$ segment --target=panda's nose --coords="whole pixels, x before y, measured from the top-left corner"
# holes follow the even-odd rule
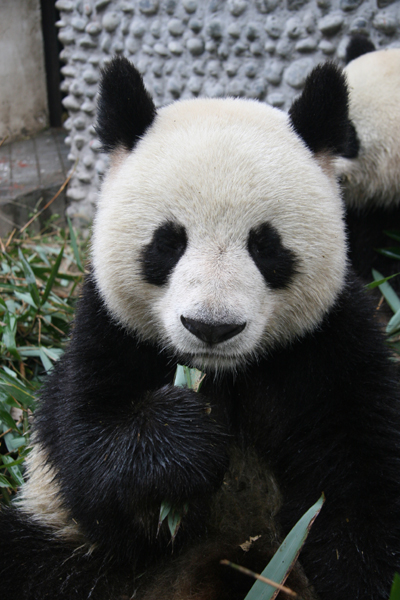
[[[209,323],[188,318],[181,316],[181,322],[187,330],[204,342],[211,344],[217,344],[228,340],[237,335],[245,328],[246,322],[241,324],[233,323],[235,324],[225,323],[221,324],[215,323]]]

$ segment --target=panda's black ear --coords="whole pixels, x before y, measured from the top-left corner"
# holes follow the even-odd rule
[[[346,51],[346,55],[345,60],[346,64],[367,53],[375,51],[376,49],[373,43],[370,39],[363,35],[358,34],[353,36],[350,40],[347,46]]]
[[[131,150],[137,141],[151,124],[155,118],[156,110],[153,101],[145,88],[141,75],[133,65],[124,57],[116,57],[103,69],[99,92],[96,132],[102,144],[104,151],[109,152],[121,147],[127,150]]]
[[[332,63],[325,63],[314,68],[308,76],[302,94],[293,103],[289,111],[290,120],[294,130],[301,137],[312,152],[328,152],[334,154],[342,154],[348,146],[350,136],[354,133],[354,129],[349,119],[348,112],[348,91],[345,77],[341,69]]]

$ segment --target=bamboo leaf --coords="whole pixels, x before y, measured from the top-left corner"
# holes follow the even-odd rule
[[[366,289],[374,289],[379,286],[393,278],[399,275],[400,275],[400,273],[397,273],[379,280],[374,281],[366,285],[365,286]]]
[[[53,366],[52,362],[51,362],[43,348],[44,347],[40,347],[40,358],[43,365],[47,373],[48,373],[52,370]]]
[[[16,316],[7,311],[4,316],[4,321],[5,325],[2,340],[6,347],[8,351],[16,351],[16,342],[17,320]]]
[[[159,519],[159,522],[162,523],[171,511],[172,509],[171,505],[165,501],[161,504]]]
[[[399,242],[400,242],[400,231],[396,230],[384,230],[383,233],[389,237]]]
[[[84,269],[81,262],[79,251],[75,234],[72,225],[70,218],[67,215],[67,220],[70,234],[71,244],[75,258],[78,269],[82,272],[84,272]]]
[[[389,600],[400,600],[400,577],[399,573],[395,572],[394,578],[391,589]]]
[[[13,487],[12,485],[5,476],[1,475],[0,476],[0,487]]]
[[[203,381],[206,375],[197,369],[191,368],[178,364],[177,367],[174,382],[174,386],[181,387],[191,389],[198,392]]]
[[[10,414],[5,410],[0,408],[0,421],[2,421],[7,427],[17,431],[19,431],[17,426],[14,420]]]
[[[186,387],[187,385],[186,377],[184,367],[178,363],[177,367],[174,381],[174,385],[178,387]]]
[[[392,317],[389,321],[387,325],[386,330],[387,334],[390,335],[400,328],[400,308]]]
[[[306,539],[313,523],[320,511],[324,502],[324,495],[322,495],[318,501],[305,513],[285,538],[278,550],[261,574],[262,576],[280,584],[284,583],[297,558]],[[275,588],[257,580],[245,598],[245,600],[273,600],[280,591]]]
[[[172,509],[171,505],[168,502],[164,501],[161,504],[158,523],[157,532],[157,537],[160,530],[161,526],[163,522],[168,516]]]
[[[52,269],[48,280],[45,289],[44,293],[42,297],[42,305],[47,300],[56,278],[58,274],[58,272],[63,256],[64,250],[64,246],[62,246],[60,253],[59,253]]]
[[[14,451],[22,446],[26,445],[27,441],[24,437],[20,436],[18,437],[13,437],[9,442],[9,447],[11,447]]]
[[[18,299],[32,307],[33,307],[36,311],[37,307],[33,299],[31,294],[26,292],[20,292],[16,290],[14,293],[17,299]]]
[[[4,465],[6,466],[15,482],[18,486],[23,484],[24,482],[19,466],[12,466],[11,463],[14,462],[12,458],[8,456],[3,455],[2,458]]]
[[[0,377],[0,389],[2,390],[26,407],[30,407],[34,406],[36,402],[36,398],[34,394],[25,387],[22,382],[2,374]]]
[[[171,512],[170,512],[168,516],[168,526],[171,534],[172,542],[174,541],[179,529],[182,520],[182,516],[184,516],[180,513],[181,512],[176,510]]]
[[[387,281],[379,285],[378,286],[382,294],[395,314],[400,308],[400,300],[395,292]],[[377,281],[384,279],[381,273],[373,269],[372,272],[374,279]]]
[[[382,255],[392,259],[400,260],[400,248],[396,248],[394,247],[392,248],[380,249],[376,249],[377,252]]]
[[[26,280],[28,284],[28,288],[34,301],[37,308],[40,308],[40,296],[38,288],[37,289],[36,279],[31,267],[27,260],[25,258],[20,248],[18,250],[18,254],[22,264]]]
[[[7,465],[7,468],[14,466],[19,465],[23,463],[25,459],[25,456],[20,456],[22,457],[18,459],[13,461]],[[3,458],[3,457],[4,456],[0,457]],[[26,440],[25,441],[26,443]]]

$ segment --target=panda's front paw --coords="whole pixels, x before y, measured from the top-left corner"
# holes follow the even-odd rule
[[[221,484],[229,463],[227,451],[230,437],[226,427],[217,416],[216,411],[202,394],[190,390],[168,385],[150,394],[142,405],[135,419],[135,432],[138,452],[136,464],[142,494],[154,500],[181,503],[204,493],[209,493],[218,488]]]

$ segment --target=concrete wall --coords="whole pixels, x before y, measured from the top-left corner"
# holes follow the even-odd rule
[[[59,37],[64,47],[62,53],[65,97],[64,104],[70,116],[65,125],[69,132],[70,159],[78,162],[67,193],[70,203],[68,211],[77,223],[93,216],[99,184],[107,166],[107,158],[102,154],[92,126],[95,118],[97,87],[101,68],[116,54],[126,55],[140,70],[157,106],[179,99],[200,96],[237,96],[255,98],[287,111],[293,98],[298,95],[310,70],[321,61],[333,60],[342,65],[349,36],[354,33],[369,35],[378,48],[399,45],[400,33],[400,0],[57,0],[56,6],[60,12]]]
[[[47,97],[40,10],[40,0],[0,0],[0,140],[7,136],[9,140],[31,134],[41,130],[47,125],[48,119]]]

